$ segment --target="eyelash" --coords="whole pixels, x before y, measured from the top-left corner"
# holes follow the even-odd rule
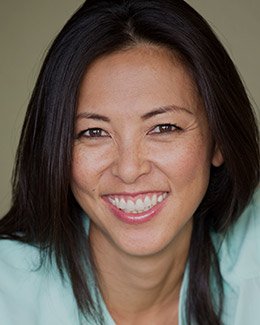
[[[79,133],[78,138],[82,137],[91,138],[96,139],[94,138],[105,137],[109,137],[108,133],[102,129],[100,128],[90,128],[85,130],[84,130]],[[97,131],[102,133],[103,132],[107,135],[100,135],[94,134],[92,133],[92,136],[91,133],[91,132],[96,132],[97,132]],[[90,135],[86,135],[87,131],[88,133],[89,131]]]
[[[180,131],[184,130],[175,124],[171,124],[169,123],[167,124],[161,124],[157,125],[151,129],[148,133],[149,134],[159,134],[157,135],[163,134],[167,134]],[[77,138],[84,137],[91,139],[102,138],[106,137],[110,137],[108,133],[102,129],[100,128],[90,128],[80,132]],[[159,132],[154,131],[158,128],[159,130]],[[105,133],[105,135],[100,135],[103,133]],[[89,133],[89,135],[86,135],[86,133]],[[99,132],[97,133],[95,135],[95,132]]]
[[[184,130],[175,124],[171,124],[169,123],[167,124],[161,124],[157,125],[150,130],[149,133],[150,134],[167,134],[180,131]],[[160,131],[161,132],[156,132],[154,131],[158,128]]]

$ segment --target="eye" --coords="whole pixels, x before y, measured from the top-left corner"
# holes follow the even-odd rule
[[[157,134],[170,133],[183,130],[180,127],[175,124],[161,124],[156,126],[148,133],[153,134]]]
[[[84,130],[79,133],[78,138],[82,137],[89,138],[96,138],[103,137],[107,137],[110,135],[107,132],[100,128],[91,128]]]

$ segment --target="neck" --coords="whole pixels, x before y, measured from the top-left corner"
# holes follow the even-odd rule
[[[145,324],[149,323],[148,318],[154,323],[155,318],[160,319],[168,317],[168,322],[172,324],[174,323],[169,321],[169,317],[178,318],[178,306],[180,290],[188,254],[192,228],[192,224],[188,223],[182,231],[186,232],[185,236],[181,235],[173,240],[170,244],[161,251],[151,256],[137,256],[129,255],[121,251],[110,242],[95,226],[91,224],[90,231],[90,240],[98,275],[99,284],[102,295],[107,307],[113,318],[121,324],[130,319],[135,323],[142,324],[142,318]],[[165,324],[167,322],[156,322]]]

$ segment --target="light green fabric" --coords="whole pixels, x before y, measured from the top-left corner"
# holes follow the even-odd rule
[[[74,325],[85,324],[92,325],[96,323],[89,321],[81,323],[69,281],[63,284],[55,267],[43,267],[36,271],[39,260],[38,250],[31,246],[8,240],[0,240],[0,325]],[[223,319],[223,325],[260,325],[260,191],[257,192],[252,201],[238,221],[224,239],[213,234],[213,239],[218,251],[220,266],[224,282],[225,301]],[[187,269],[186,269],[181,291],[179,309],[179,325],[186,325],[185,316],[185,300],[187,285]],[[103,303],[104,314],[106,319],[105,325],[115,324]]]

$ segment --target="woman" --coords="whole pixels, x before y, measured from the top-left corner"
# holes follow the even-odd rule
[[[258,132],[253,112],[241,81],[231,60],[203,18],[183,1],[94,1],[88,0],[69,20],[52,45],[44,63],[29,105],[18,150],[13,185],[13,202],[10,210],[0,223],[1,243],[0,255],[1,269],[0,321],[4,324],[199,324],[259,324],[260,314],[256,305],[259,298],[260,280],[259,244],[258,233],[260,226],[258,219],[259,195],[252,197],[259,181],[259,163]]]

